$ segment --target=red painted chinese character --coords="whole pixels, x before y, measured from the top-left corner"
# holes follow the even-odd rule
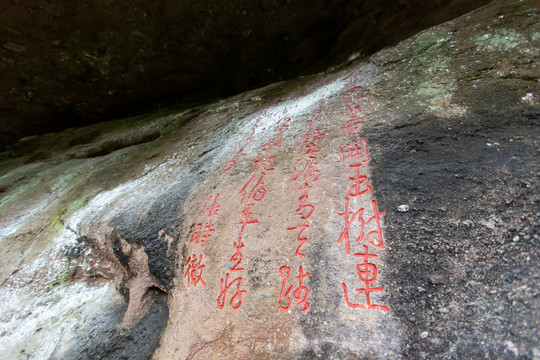
[[[309,156],[309,159],[304,160],[300,159],[296,161],[293,167],[293,173],[291,177],[292,182],[296,181],[299,177],[303,177],[303,180],[315,182],[319,180],[320,176],[320,171],[315,168],[316,165],[318,165],[316,156]],[[298,166],[302,161],[306,161],[302,166]]]
[[[363,97],[365,91],[364,90],[361,86],[355,86],[347,91],[346,93],[346,97],[343,102],[350,103],[359,100]]]
[[[364,263],[356,265],[358,277],[360,281],[364,283],[365,288],[361,288],[355,289],[356,292],[365,294],[366,300],[365,304],[350,303],[346,284],[342,281],[342,286],[346,303],[349,307],[356,308],[361,308],[378,309],[384,311],[389,311],[389,307],[382,305],[372,304],[370,296],[372,292],[380,292],[385,291],[380,287],[370,287],[377,279],[377,267],[375,264],[367,262],[369,258],[377,258],[378,256],[374,254],[370,254],[366,245],[363,245],[364,253],[354,254],[364,258]]]
[[[230,172],[236,168],[236,166],[237,162],[240,157],[241,156],[245,156],[244,152],[243,154],[241,149],[235,155],[226,165],[227,166],[225,172],[228,176]]]
[[[315,150],[316,143],[326,134],[322,132],[324,127],[327,123],[327,115],[322,108],[323,104],[321,103],[315,111],[315,113],[308,122],[307,125],[308,130],[302,139],[297,146],[300,146],[307,143],[306,147],[309,150],[304,154],[307,154],[319,152],[319,150]]]
[[[242,194],[242,202],[246,201],[246,196],[247,194],[247,199],[251,199],[255,201],[260,201],[264,198],[266,194],[266,190],[264,187],[264,178],[266,174],[265,172],[261,172],[261,175],[255,186],[252,189],[248,196],[247,193],[247,188],[250,184],[255,178],[255,175],[252,176],[239,193]]]
[[[190,256],[184,266],[186,270],[184,278],[187,278],[187,282],[188,288],[191,284],[195,287],[200,281],[204,287],[206,282],[202,279],[202,273],[205,266],[201,265],[203,256],[201,253],[198,260],[196,255]]]
[[[303,274],[303,269],[302,264],[299,268],[299,275],[295,278],[298,280],[299,284],[297,288],[293,293],[293,299],[297,302],[298,306],[303,306],[302,312],[306,312],[310,310],[310,305],[307,301],[309,294],[309,289],[303,285],[303,280],[311,275],[308,273]]]
[[[241,249],[246,246],[245,245],[242,241],[241,234],[238,240],[238,241],[233,243],[233,247],[238,251],[230,258],[230,262],[234,264],[232,268],[231,267],[231,271],[243,271],[244,269],[245,268],[238,267],[243,259],[243,254],[242,256]]]
[[[354,168],[355,172],[355,177],[349,177],[350,180],[354,181],[354,184],[350,188],[347,195],[354,197],[362,195],[368,193],[372,193],[372,187],[366,184],[364,189],[362,185],[368,181],[368,177],[364,175],[360,175],[360,168],[362,165],[361,163],[359,164],[349,165],[349,167]]]
[[[252,174],[256,172],[261,168],[265,171],[271,171],[275,169],[273,168],[267,168],[276,157],[277,156],[272,156],[268,158],[260,157],[254,161],[255,165]]]
[[[310,276],[310,273],[303,273],[303,268],[301,265],[299,269],[299,274],[296,278],[299,282],[297,289],[293,293],[293,298],[297,303],[297,305],[304,307],[300,310],[303,312],[307,312],[310,308],[310,305],[307,300],[309,295],[309,290],[303,283],[304,279]],[[279,271],[282,278],[282,286],[278,303],[282,311],[287,311],[291,304],[291,300],[289,294],[293,288],[293,285],[289,285],[286,291],[285,289],[291,272],[290,267],[286,266],[282,266]]]
[[[238,225],[242,225],[242,228],[240,234],[241,235],[243,234],[247,225],[255,224],[259,222],[255,219],[253,219],[253,215],[254,215],[250,210],[253,205],[254,207],[254,204],[247,204],[245,209],[241,212],[244,218],[243,222],[237,223],[234,224]]]
[[[201,216],[205,216],[205,215],[208,210],[208,217],[213,217],[214,215],[218,215],[218,213],[220,206],[218,203],[218,199],[220,194],[219,193],[215,196],[213,204],[209,207],[208,206],[209,202],[210,202],[214,196],[210,195],[203,208],[203,210],[201,214],[198,215]]]
[[[353,136],[361,134],[359,129],[360,125],[364,125],[366,123],[361,121],[360,121],[355,117],[357,116],[354,116],[344,124],[341,128],[341,129],[346,131],[349,136]]]
[[[367,164],[370,160],[367,147],[366,138],[362,138],[354,141],[353,144],[348,144],[350,143],[344,144],[349,148],[345,150],[340,148],[340,162],[342,162],[346,159],[351,159],[356,161],[360,161]]]
[[[227,272],[225,279],[221,278],[221,282],[220,295],[218,296],[217,303],[219,309],[223,309],[225,303],[228,290],[236,283],[236,291],[230,300],[229,304],[232,309],[236,310],[241,307],[242,301],[242,296],[248,293],[246,290],[240,290],[241,285],[243,280],[241,277],[237,278],[230,283],[229,282],[229,278],[230,274]]]
[[[210,220],[208,224],[206,224],[201,232],[201,237],[200,241],[201,243],[201,247],[204,248],[206,244],[207,238],[208,240],[211,236],[211,233],[215,231],[215,230],[213,227],[212,221]]]
[[[305,221],[306,220],[314,214],[315,208],[313,205],[309,204],[304,204],[306,205],[300,205],[298,209],[296,209],[296,212],[300,212],[304,209],[307,208],[311,211],[305,215],[301,216],[301,219]]]
[[[376,229],[367,233],[366,238],[367,242],[380,249],[384,249],[384,243],[382,234],[382,230],[380,221],[380,217],[381,217],[387,214],[384,212],[378,213],[377,203],[374,198],[371,202],[374,215],[366,221],[366,225],[370,224],[374,219],[375,223]],[[377,239],[373,241],[369,238],[373,236],[371,235],[376,235]]]
[[[269,151],[280,146],[285,132],[290,126],[289,121],[290,123],[291,117],[286,117],[282,118],[278,121],[276,129],[274,131],[275,135],[261,146],[260,150],[264,152]]]
[[[190,240],[190,242],[194,242],[197,244],[200,242],[201,247],[204,248],[208,239],[211,237],[211,233],[215,231],[213,227],[214,225],[211,220],[210,220],[208,224],[207,224],[203,227],[202,223],[197,224],[193,231],[192,236]]]
[[[363,239],[365,222],[363,219],[364,208],[362,208],[352,214],[352,217],[350,217],[351,213],[349,210],[349,198],[345,196],[345,212],[337,214],[340,216],[343,216],[345,221],[345,226],[336,243],[340,243],[343,241],[345,245],[346,254],[351,254],[350,246],[349,231],[350,225],[354,222],[355,216],[360,223],[361,227],[360,234],[356,240],[356,242],[360,242]]]
[[[309,228],[309,224],[304,224],[296,227],[290,228],[285,228],[289,231],[298,230],[296,229],[302,228],[302,230],[300,230],[300,232],[297,237],[297,241],[300,242],[295,252],[295,256],[305,258],[305,254],[300,252],[301,247],[307,242],[308,238],[306,237],[302,237],[302,232],[308,228]]]

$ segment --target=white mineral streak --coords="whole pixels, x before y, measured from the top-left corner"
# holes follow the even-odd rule
[[[28,355],[33,359],[47,359],[58,345],[71,333],[74,326],[83,322],[101,309],[106,308],[119,301],[119,296],[116,292],[114,285],[108,284],[96,287],[78,283],[64,287],[60,287],[50,291],[43,291],[38,294],[33,293],[24,288],[4,288],[0,294],[0,346],[2,353],[2,358],[11,360],[28,359]]]
[[[273,123],[285,115],[293,117],[302,115],[313,110],[315,108],[319,101],[328,99],[337,94],[346,86],[346,80],[343,76],[326,85],[321,87],[309,94],[296,99],[292,99],[284,102],[276,106],[267,109],[268,116],[266,117],[269,122]]]
[[[11,236],[15,234],[23,227],[28,224],[38,216],[41,215],[42,211],[46,208],[49,203],[49,199],[47,198],[37,201],[36,201],[31,204],[26,211],[22,211],[12,217],[7,217],[1,220],[0,227],[0,244],[4,242],[4,240]]]

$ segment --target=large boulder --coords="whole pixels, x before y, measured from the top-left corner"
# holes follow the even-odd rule
[[[464,16],[429,29],[367,58],[331,71],[274,84],[218,102],[182,110],[169,109],[157,113],[50,134],[18,143],[19,157],[2,159],[0,179],[0,335],[0,347],[5,358],[16,359],[451,359],[480,358],[535,359],[539,357],[540,282],[538,122],[540,112],[538,8],[531,1],[497,1]]]

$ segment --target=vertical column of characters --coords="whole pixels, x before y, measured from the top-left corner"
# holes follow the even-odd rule
[[[307,231],[310,226],[308,219],[314,215],[316,209],[314,205],[310,203],[309,196],[309,190],[314,182],[318,181],[320,177],[320,171],[318,168],[318,153],[317,142],[326,134],[322,132],[327,123],[327,116],[323,108],[325,102],[321,101],[314,113],[307,123],[306,132],[297,146],[303,147],[305,151],[300,158],[295,161],[292,172],[291,181],[293,183],[297,182],[301,184],[298,189],[300,190],[302,195],[298,198],[299,204],[295,212],[300,216],[301,224],[296,226],[286,228],[287,231],[293,231],[297,232],[297,240],[298,244],[294,254],[295,259],[307,258],[302,248],[308,241],[308,235]],[[296,275],[297,285],[295,289],[293,285],[288,285],[288,281],[292,273],[291,266],[280,266],[279,273],[282,279],[282,285],[278,302],[279,306],[282,311],[288,311],[292,302],[290,297],[291,291],[293,299],[302,312],[308,312],[311,306],[308,300],[309,294],[309,287],[303,283],[311,274],[304,271],[303,265],[299,265],[294,271]]]
[[[199,284],[206,287],[206,283],[203,278],[203,271],[205,267],[204,262],[204,256],[203,251],[207,242],[215,231],[213,222],[213,217],[218,215],[220,206],[219,201],[219,192],[215,195],[210,195],[205,203],[201,212],[199,215],[201,221],[194,226],[189,242],[197,247],[199,252],[194,251],[188,258],[184,266],[184,277],[187,282],[187,287],[191,286],[195,287]]]
[[[360,105],[356,102],[363,97],[364,91],[361,86],[353,86],[358,80],[358,75],[353,75],[348,81],[350,88],[346,93],[343,101],[347,108],[347,122],[340,128],[343,130],[350,136],[355,136],[360,134],[360,126],[365,124],[360,120],[361,110]]]
[[[360,138],[360,126],[364,123],[359,121],[360,109],[356,102],[362,97],[363,89],[359,86],[354,86],[347,92],[343,101],[347,108],[347,121],[341,129],[351,137],[358,137],[352,141],[345,143],[343,147],[339,148],[339,161],[343,164],[344,172],[350,174],[348,178],[351,182],[344,200],[344,211],[337,214],[344,218],[344,227],[336,242],[344,245],[346,256],[352,256],[362,259],[356,265],[356,271],[359,282],[364,285],[353,290],[357,293],[362,294],[355,302],[349,294],[347,283],[341,282],[345,301],[347,305],[353,308],[359,308],[376,309],[384,311],[390,311],[387,306],[374,303],[371,295],[375,292],[384,292],[382,287],[373,286],[377,280],[378,269],[376,263],[378,255],[370,252],[370,247],[374,247],[380,250],[384,250],[384,243],[381,225],[381,218],[386,212],[379,212],[376,199],[368,200],[373,191],[372,186],[368,184],[368,176],[362,173],[362,166],[370,161],[366,138]],[[351,198],[360,198],[366,200],[370,203],[371,209],[360,208],[356,210],[351,208]],[[352,224],[357,232],[353,245],[361,244],[361,252],[354,252],[351,248],[350,233]]]
[[[242,288],[243,276],[242,274],[245,269],[242,266],[243,257],[242,250],[245,246],[245,232],[247,227],[258,223],[258,220],[254,218],[252,208],[266,197],[267,193],[265,185],[266,177],[271,171],[276,169],[270,166],[277,156],[270,156],[272,150],[280,146],[285,132],[290,126],[291,117],[282,117],[277,123],[272,137],[259,147],[257,159],[254,161],[254,165],[249,180],[244,184],[239,192],[243,206],[239,222],[234,223],[240,227],[238,238],[233,244],[235,252],[229,260],[230,266],[224,277],[221,278],[221,282],[220,293],[217,300],[218,309],[223,309],[227,301],[229,290],[232,294],[229,300],[229,305],[232,309],[236,310],[240,308],[242,304],[242,297],[247,294],[247,290]]]
[[[241,157],[246,155],[244,152],[245,147],[253,141],[254,133],[255,135],[256,130],[260,125],[261,120],[265,113],[258,116],[256,122],[250,130],[250,132],[239,141],[237,142],[236,147],[236,152],[232,159],[227,162],[225,170],[225,175],[228,175],[236,168],[237,162]]]

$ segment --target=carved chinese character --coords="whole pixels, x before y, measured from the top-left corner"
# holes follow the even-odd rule
[[[356,292],[365,294],[366,303],[353,303],[350,301],[346,284],[342,281],[342,289],[343,287],[345,301],[348,306],[354,308],[361,308],[378,309],[384,311],[389,311],[389,307],[382,305],[372,304],[371,299],[371,292],[380,292],[384,291],[382,287],[371,287],[369,286],[377,281],[377,266],[367,260],[370,258],[377,258],[378,256],[374,254],[369,254],[367,245],[363,245],[364,251],[363,253],[354,254],[356,256],[363,257],[364,262],[356,265],[358,277],[360,281],[364,283],[364,288],[355,289]]]
[[[219,309],[223,309],[224,307],[228,291],[234,285],[236,285],[235,293],[231,298],[229,304],[232,309],[236,310],[241,307],[242,301],[242,296],[248,293],[246,290],[240,290],[243,279],[240,277],[236,279],[229,283],[229,278],[230,274],[227,272],[225,279],[221,278],[220,296],[218,296],[217,303]]]
[[[368,225],[374,220],[376,229],[367,233],[366,238],[367,242],[380,249],[384,249],[384,243],[382,233],[382,229],[380,219],[383,216],[387,214],[384,212],[379,213],[378,211],[377,202],[374,198],[371,202],[372,204],[373,216],[366,221],[366,225]],[[376,236],[376,240],[372,240],[373,235]]]
[[[346,254],[351,254],[350,240],[349,235],[349,229],[356,217],[356,219],[360,225],[359,235],[354,242],[360,242],[364,239],[365,228],[371,224],[375,224],[375,230],[370,231],[367,233],[365,238],[368,243],[380,249],[384,249],[384,240],[382,234],[382,230],[380,218],[387,214],[384,212],[378,212],[376,199],[371,201],[373,214],[366,222],[363,217],[365,209],[361,208],[353,213],[349,210],[349,205],[350,201],[348,197],[345,197],[345,211],[339,214],[339,216],[343,216],[345,221],[344,228],[337,241],[338,244],[344,242],[345,246]]]
[[[241,151],[243,150],[239,150],[235,155],[226,165],[226,167],[225,172],[228,176],[230,172],[236,168],[237,162],[240,157],[246,155]]]
[[[267,191],[264,186],[264,178],[267,174],[264,172],[262,172],[259,179],[256,183],[251,190],[248,195],[247,192],[248,187],[255,178],[255,175],[252,176],[239,193],[242,194],[242,202],[246,201],[246,196],[248,200],[261,201],[265,196]]]
[[[196,224],[193,230],[190,242],[195,242],[197,245],[199,242],[200,238],[203,224],[201,223],[197,223],[199,224]]]
[[[362,188],[363,185],[368,181],[368,177],[365,175],[360,175],[360,168],[363,164],[357,164],[349,165],[349,167],[354,168],[355,173],[355,177],[349,177],[350,180],[354,181],[354,184],[349,188],[348,195],[354,197],[362,195],[368,193],[372,193],[372,187],[367,184]]]
[[[305,258],[305,254],[300,252],[301,247],[307,242],[308,238],[302,236],[303,231],[310,227],[309,226],[308,224],[303,224],[298,226],[290,228],[285,228],[289,231],[297,230],[297,229],[301,228],[300,232],[297,237],[297,240],[300,244],[297,248],[295,252],[295,256]]]
[[[318,181],[320,177],[320,171],[314,166],[318,165],[316,156],[309,156],[309,158],[304,160],[305,159],[300,159],[296,161],[293,167],[293,173],[291,177],[292,182],[296,181],[300,177],[305,181],[309,181],[314,182]]]
[[[242,271],[245,269],[240,267],[239,266],[243,258],[243,256],[241,252],[241,249],[246,246],[245,245],[242,241],[241,235],[238,240],[239,241],[237,241],[233,243],[233,247],[237,250],[235,254],[234,253],[230,259],[230,262],[234,264],[232,268],[231,267],[231,271]]]
[[[241,235],[243,234],[247,225],[255,224],[259,222],[255,219],[253,219],[254,214],[250,211],[251,207],[255,205],[252,202],[251,204],[247,204],[242,213],[244,219],[242,222],[236,223],[234,224],[238,225],[242,226],[240,234]]]
[[[187,278],[187,286],[193,285],[195,287],[200,282],[204,286],[206,285],[204,280],[202,278],[202,272],[205,267],[202,263],[203,254],[200,254],[198,260],[196,255],[194,254],[189,257],[187,261],[184,265],[185,270],[184,278]]]
[[[340,162],[344,162],[345,159],[352,159],[355,163],[358,161],[365,163],[369,162],[370,160],[368,152],[366,140],[365,138],[354,140],[353,144],[346,143],[347,149],[340,148]]]
[[[276,128],[274,131],[275,135],[263,144],[260,148],[261,151],[266,152],[271,150],[280,146],[285,132],[290,126],[290,122],[291,118],[290,117],[286,117],[280,119],[277,124]]]
[[[261,168],[265,171],[271,171],[275,169],[273,168],[267,168],[276,157],[277,156],[272,156],[268,158],[260,157],[254,161],[255,165],[252,174],[256,172]]]
[[[293,293],[293,298],[297,303],[298,307],[302,307],[301,311],[306,312],[310,310],[310,305],[307,300],[309,295],[309,289],[303,283],[304,279],[310,276],[310,273],[305,273],[304,275],[302,264],[299,268],[299,274],[296,278],[298,282],[298,286]],[[287,311],[291,304],[291,300],[289,295],[293,288],[293,285],[290,285],[286,288],[289,277],[291,272],[290,267],[286,266],[282,266],[279,270],[281,276],[283,280],[282,282],[282,286],[278,303],[282,311]]]
[[[218,213],[220,206],[218,203],[219,196],[219,192],[214,198],[213,204],[209,207],[208,206],[209,202],[212,200],[213,196],[211,194],[203,207],[203,210],[201,214],[198,215],[202,217],[206,215],[206,212],[208,212],[208,217],[212,217],[216,215],[218,215]]]
[[[340,216],[343,216],[345,221],[345,226],[336,243],[345,243],[345,249],[347,255],[351,254],[350,242],[349,235],[349,228],[354,221],[355,217],[361,226],[360,233],[355,242],[359,242],[363,239],[365,222],[363,219],[364,208],[362,208],[353,213],[351,218],[351,213],[349,210],[349,198],[345,196],[345,212],[337,214]]]
[[[204,227],[202,223],[198,223],[195,227],[192,234],[190,241],[200,245],[203,249],[205,247],[207,240],[211,237],[211,233],[215,231],[213,227],[214,225],[211,220],[206,225],[205,223]]]
[[[341,128],[341,129],[346,131],[349,136],[353,136],[358,135],[360,134],[360,130],[359,128],[360,126],[365,124],[366,123],[359,120],[358,120],[356,116],[351,114],[352,118],[347,121]]]

